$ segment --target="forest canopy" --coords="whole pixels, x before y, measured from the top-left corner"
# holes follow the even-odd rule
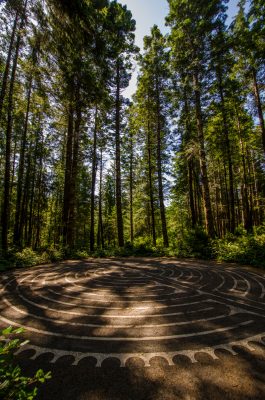
[[[7,258],[43,261],[73,255],[150,254],[209,257],[252,263],[256,265],[264,264],[265,254],[265,135],[264,112],[265,86],[265,6],[263,0],[239,0],[237,14],[231,24],[227,23],[228,0],[168,0],[169,12],[165,22],[170,32],[164,36],[156,25],[151,27],[149,35],[144,38],[144,48],[141,53],[135,44],[136,23],[129,9],[114,0],[7,0],[0,3],[0,163],[1,237],[1,258]],[[139,69],[137,91],[131,100],[124,96],[136,61]]]

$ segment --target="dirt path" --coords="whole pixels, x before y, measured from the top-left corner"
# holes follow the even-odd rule
[[[223,399],[265,399],[265,273],[233,266],[218,266],[204,262],[182,261],[170,259],[103,259],[78,262],[66,262],[54,267],[41,267],[0,275],[1,292],[0,311],[0,327],[12,326],[24,326],[27,330],[25,337],[30,339],[30,345],[17,355],[21,363],[29,372],[41,367],[52,371],[53,377],[41,390],[39,399],[52,400],[99,400]]]

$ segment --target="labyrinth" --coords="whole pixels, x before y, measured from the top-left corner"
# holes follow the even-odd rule
[[[44,355],[53,363],[66,358],[73,366],[86,361],[92,362],[99,368],[106,359],[117,359],[121,367],[125,367],[130,359],[139,359],[147,368],[153,358],[160,357],[170,365],[174,365],[178,357],[188,357],[191,362],[196,362],[198,353],[206,353],[214,359],[218,358],[218,350],[224,350],[236,355],[239,345],[251,351],[256,343],[265,349],[265,274],[234,266],[221,266],[170,260],[120,260],[112,259],[62,263],[53,267],[46,266],[6,273],[0,276],[1,291],[0,310],[0,329],[10,325],[17,327],[22,325],[26,330],[23,336],[31,342],[20,350],[34,359]]]

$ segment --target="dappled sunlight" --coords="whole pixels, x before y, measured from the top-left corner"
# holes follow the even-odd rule
[[[99,366],[104,370],[108,364],[116,368],[126,367],[123,373],[130,380],[139,379],[139,385],[146,386],[146,379],[152,387],[153,399],[158,399],[166,386],[169,393],[183,399],[205,390],[205,385],[221,392],[232,386],[235,396],[239,396],[245,389],[254,399],[262,388],[260,364],[264,367],[265,329],[264,300],[263,295],[264,277],[236,267],[232,269],[203,263],[194,264],[185,261],[150,259],[104,259],[55,266],[52,271],[46,267],[6,275],[2,280],[2,300],[0,304],[0,321],[1,325],[12,324],[26,327],[25,337],[31,340],[18,357],[23,360],[23,354],[36,362],[43,360],[53,363],[55,372],[63,361],[67,368],[97,369],[92,373],[100,377]],[[253,375],[250,367],[255,358],[254,379],[261,382],[251,386]],[[234,387],[233,382],[243,378],[244,382]],[[222,364],[226,370],[220,377]],[[137,375],[138,367],[142,372],[142,376]],[[96,388],[92,395],[98,395]],[[241,291],[231,291],[241,287]],[[176,367],[178,377],[176,381]]]

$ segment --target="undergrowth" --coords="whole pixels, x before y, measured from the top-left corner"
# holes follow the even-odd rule
[[[229,234],[225,237],[220,239],[210,239],[203,230],[199,228],[187,231],[175,237],[171,234],[170,241],[170,247],[164,249],[161,238],[157,240],[157,245],[153,246],[150,241],[143,238],[139,238],[135,240],[134,245],[128,243],[122,248],[109,247],[105,249],[97,249],[93,252],[90,252],[84,248],[75,250],[52,248],[43,249],[42,251],[34,251],[30,248],[26,248],[21,251],[11,251],[6,259],[0,260],[0,271],[14,267],[30,267],[36,265],[52,263],[61,261],[65,259],[84,259],[90,257],[100,258],[109,257],[128,257],[132,256],[139,257],[171,257],[186,258],[209,259],[228,262],[233,262],[243,264],[247,264],[258,267],[265,267],[265,229],[258,229],[252,234],[248,234],[242,229],[238,229],[234,235]]]
[[[22,342],[17,336],[25,331],[21,328],[15,329],[8,327],[1,332],[0,343],[0,398],[3,400],[32,400],[37,396],[38,390],[38,385],[43,383],[47,380],[51,378],[51,372],[45,373],[40,369],[31,377],[25,376],[23,371],[15,362],[14,355],[21,347],[27,343],[28,341]]]

